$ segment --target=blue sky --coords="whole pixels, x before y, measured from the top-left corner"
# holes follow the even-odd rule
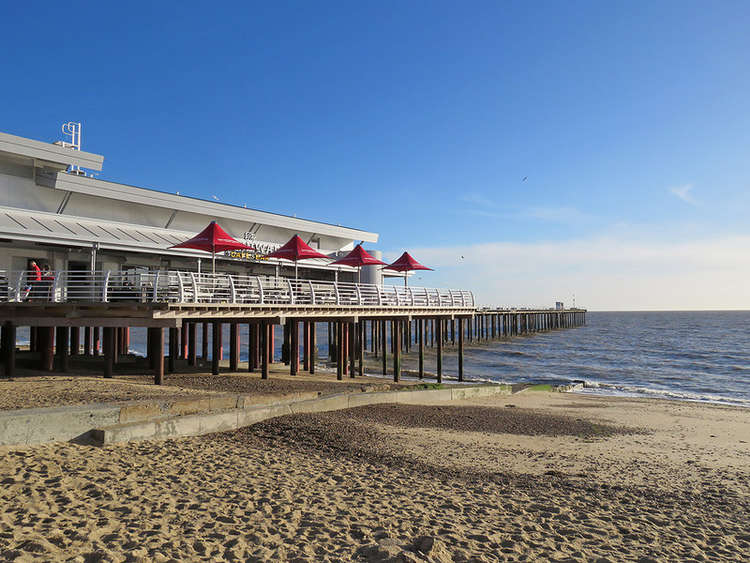
[[[750,6],[744,2],[378,2],[216,3],[207,11],[205,3],[41,3],[3,8],[3,87],[0,91],[0,130],[43,140],[56,140],[62,120],[84,121],[84,148],[106,156],[102,178],[222,201],[380,232],[380,248],[394,255],[406,248],[437,270],[423,275],[420,284],[470,286],[486,304],[545,305],[576,293],[579,303],[594,308],[749,308],[747,252],[750,189]]]

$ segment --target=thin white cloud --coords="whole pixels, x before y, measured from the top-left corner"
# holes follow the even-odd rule
[[[697,201],[694,198],[691,193],[693,186],[690,184],[669,188],[670,193],[671,193],[678,198],[684,202],[694,206],[697,205]]]
[[[600,310],[750,309],[750,285],[744,281],[750,277],[750,262],[746,258],[750,235],[731,236],[677,241],[652,239],[647,240],[617,236],[600,236],[576,240],[527,243],[510,243],[502,242],[434,248],[414,248],[412,254],[423,263],[435,268],[436,272],[426,272],[418,285],[472,289],[481,305],[550,306],[558,299],[569,302],[574,292],[579,305]]]
[[[460,199],[462,202],[483,207],[496,208],[497,204],[490,199],[477,192],[470,192],[463,195]]]
[[[470,192],[460,197],[460,201],[472,205],[469,209],[463,210],[469,214],[484,217],[499,219],[521,218],[546,222],[563,223],[579,222],[589,217],[576,208],[571,206],[540,207],[536,206],[526,207],[503,208],[493,200],[477,192]]]

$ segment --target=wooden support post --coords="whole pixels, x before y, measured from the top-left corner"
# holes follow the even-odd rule
[[[269,322],[269,327],[267,339],[268,353],[268,361],[269,365],[274,363],[275,359],[274,357],[275,353],[275,325]]]
[[[187,362],[188,366],[195,366],[197,361],[197,344],[196,323],[192,322],[187,322],[188,344],[188,351]],[[183,324],[183,330],[186,330],[185,324]]]
[[[317,354],[316,337],[316,325],[315,321],[310,321],[309,346],[310,346],[309,353],[309,373],[314,376],[315,370],[316,358]]]
[[[393,382],[400,382],[401,368],[401,347],[397,345],[394,349],[393,354]],[[401,322],[395,318],[391,324],[391,338],[398,342],[400,338]]]
[[[212,353],[211,362],[213,375],[219,375],[219,367],[221,343],[221,323],[218,321],[212,321]]]
[[[268,356],[269,348],[268,344],[269,338],[269,328],[271,325],[265,321],[261,321],[259,326],[260,330],[260,341],[261,363],[261,379],[268,379],[269,373],[269,360]]]
[[[154,370],[154,385],[162,385],[164,382],[164,329],[160,327],[154,329],[154,336],[153,336],[156,355],[156,364]],[[175,342],[176,344],[176,337]]]
[[[103,330],[103,344],[104,366],[104,378],[113,378],[114,358],[114,328],[110,327],[105,327]],[[153,353],[153,344],[147,351],[149,358]],[[154,329],[147,329],[150,331]]]
[[[464,346],[463,323],[463,318],[459,318],[458,321],[459,330],[458,333],[458,381],[464,381]]]
[[[327,324],[328,350],[328,358],[330,362],[335,356],[333,348],[334,344],[333,339],[334,337],[332,329],[332,323],[327,321],[326,326]]]
[[[349,324],[342,321],[341,338],[339,342],[339,346],[343,360],[343,368],[342,366],[343,375],[347,375],[349,373],[348,364],[348,352],[349,348],[348,344]]]
[[[366,330],[365,321],[360,320],[358,324],[358,349],[359,373],[360,377],[364,377],[364,360],[365,348]]]
[[[257,348],[255,345],[256,331],[256,325],[252,323],[248,323],[248,346],[247,350],[248,362],[248,372],[253,372],[254,368],[255,356]]]
[[[437,344],[436,362],[437,372],[437,382],[440,383],[442,382],[442,356],[443,344],[442,323],[442,319],[436,319],[436,323],[438,332],[436,336]]]
[[[14,378],[16,371],[16,364],[15,360],[16,350],[17,330],[15,325],[11,322],[5,322],[2,327],[2,353],[4,365],[4,377],[9,378]]]
[[[69,342],[69,327],[59,326],[56,329],[56,350],[55,350],[57,358],[57,370],[61,372],[68,372]]]
[[[38,327],[37,334],[37,348],[39,355],[39,369],[43,371],[52,371],[54,366],[53,344],[54,344],[54,327]]]
[[[100,352],[101,347],[100,332],[100,327],[93,327],[93,339],[92,352],[93,356],[98,356]]]
[[[181,359],[187,359],[188,355],[188,346],[189,346],[187,325],[184,322],[182,326],[179,330],[180,337],[180,341],[178,357]]]
[[[283,334],[281,356],[281,361],[286,365],[290,365],[290,353],[289,353],[291,345],[290,338],[290,326],[291,320],[287,319],[283,326]]]
[[[78,356],[80,352],[80,327],[76,326],[70,328],[70,356]]]
[[[350,378],[355,378],[356,374],[356,349],[357,351],[356,341],[357,325],[353,322],[348,323],[348,338],[349,372]]]
[[[382,361],[382,373],[384,376],[387,375],[387,323],[385,319],[379,320],[380,328],[380,333]]]
[[[120,350],[119,345],[120,341],[121,327],[116,327],[113,334],[114,339],[114,346],[113,361],[116,366],[119,362]]]
[[[223,351],[224,351],[223,344],[223,328],[224,324],[220,322],[218,325],[218,357],[219,361],[224,360]]]
[[[37,352],[38,336],[38,327],[32,326],[29,329],[29,352]]]
[[[302,350],[303,350],[302,357],[303,363],[302,370],[309,373],[309,354],[310,350],[309,346],[310,330],[310,321],[303,321],[303,327],[302,331],[303,335]]]
[[[207,362],[209,356],[208,349],[209,351],[208,342],[208,323],[203,321],[202,326],[202,344],[201,357],[203,362]]]
[[[340,344],[343,339],[343,321],[335,321],[336,339],[339,343],[336,350],[337,379],[338,380],[343,380],[343,348]]]
[[[236,372],[239,368],[239,353],[240,343],[238,325],[235,321],[230,324],[230,372]]]
[[[84,327],[84,337],[83,352],[84,356],[91,356],[91,327]]]
[[[170,373],[175,373],[175,362],[177,358],[179,345],[178,344],[178,329],[174,327],[169,327],[169,337],[168,348],[169,350],[167,371]]]
[[[421,319],[417,319],[418,347],[419,352],[418,367],[418,375],[419,379],[424,379],[424,337],[425,323],[423,318],[419,318]]]
[[[289,353],[290,375],[297,375],[299,368],[299,325],[297,319],[291,319],[288,324],[290,333],[289,338]]]

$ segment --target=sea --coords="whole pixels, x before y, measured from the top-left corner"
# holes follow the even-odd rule
[[[750,311],[722,312],[588,312],[585,326],[492,342],[467,350],[465,354],[465,373],[468,377],[504,382],[528,382],[561,384],[583,382],[583,393],[640,397],[649,397],[728,404],[750,407]],[[445,357],[449,362],[444,369],[452,369],[451,358]]]
[[[750,407],[750,311],[726,312],[588,312],[586,326],[472,344],[467,343],[464,359],[465,379],[507,383],[542,383],[563,384],[582,383],[581,393],[638,397],[650,397],[715,403]],[[443,373],[447,380],[457,373],[457,355],[454,348],[446,347],[443,357]],[[131,353],[145,355],[145,329],[132,329],[131,334]],[[320,322],[317,334],[318,356],[324,360],[328,353],[326,325]],[[241,327],[241,361],[246,361],[247,325]],[[434,355],[428,349],[425,370],[434,371]],[[416,361],[413,354],[404,358],[404,369],[414,368]],[[19,330],[19,344],[27,343],[27,331]],[[281,334],[277,326],[276,355],[280,354]],[[228,351],[228,330],[224,329],[223,336]]]

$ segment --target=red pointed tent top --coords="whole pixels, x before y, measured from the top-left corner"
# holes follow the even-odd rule
[[[296,234],[293,238],[277,250],[267,255],[266,258],[274,258],[290,260],[295,262],[299,260],[319,258],[329,259],[327,255],[318,252],[309,246]]]
[[[222,252],[226,250],[241,249],[246,249],[251,248],[246,245],[238,241],[226,232],[213,220],[205,229],[195,236],[184,242],[173,246],[170,248],[188,248],[201,250],[209,252]]]
[[[386,263],[375,258],[362,248],[362,244],[358,244],[355,248],[344,257],[332,263],[335,265],[342,265],[356,267],[371,265],[385,265]]]
[[[421,264],[411,257],[408,252],[404,252],[398,259],[391,264],[383,268],[402,272],[417,270],[432,270],[432,269]]]

